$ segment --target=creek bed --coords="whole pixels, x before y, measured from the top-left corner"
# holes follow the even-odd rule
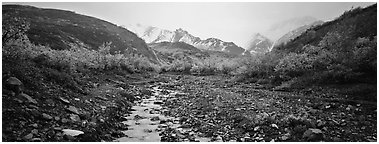
[[[129,130],[123,131],[126,136],[120,138],[114,141],[121,142],[149,142],[172,141],[192,141],[207,142],[211,140],[210,138],[200,137],[193,132],[191,128],[181,128],[180,122],[179,118],[172,117],[164,115],[164,113],[168,112],[168,109],[163,106],[164,102],[169,99],[175,98],[176,94],[182,93],[178,91],[161,89],[159,85],[165,84],[160,82],[160,84],[151,86],[152,95],[143,98],[139,101],[135,102],[135,104],[132,108],[131,114],[124,118],[127,120],[122,122],[127,125]]]

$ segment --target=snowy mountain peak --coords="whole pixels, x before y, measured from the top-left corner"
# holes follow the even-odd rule
[[[205,40],[202,40],[198,37],[192,35],[187,31],[181,28],[176,29],[175,31],[171,31],[150,26],[145,26],[141,24],[137,24],[135,25],[128,25],[127,29],[132,30],[130,31],[134,32],[140,37],[145,40],[146,43],[150,43],[171,42],[183,42],[194,46],[200,49],[210,50],[217,51],[222,51],[235,54],[240,55],[244,52],[244,49],[238,46],[231,42],[225,42],[219,39],[215,38],[209,38]]]
[[[267,38],[261,34],[259,33],[255,33],[252,37],[252,39],[260,40],[264,41],[263,40],[269,39]]]
[[[176,28],[175,32],[187,34],[189,33],[185,30],[181,28],[177,29]]]
[[[272,46],[273,42],[271,40],[259,33],[255,33],[249,41],[246,48],[251,53],[262,53],[269,52]]]

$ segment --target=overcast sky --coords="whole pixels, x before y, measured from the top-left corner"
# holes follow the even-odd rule
[[[352,3],[340,2],[336,3],[328,2],[319,3],[309,2],[285,2],[287,3],[271,2],[267,3],[251,2],[228,3],[224,2],[213,3],[209,2],[205,3],[203,2],[197,3],[193,2],[185,3],[182,2],[178,3],[130,3],[132,2],[124,3],[119,2],[108,3],[104,2],[100,3],[87,2],[83,3],[55,3],[42,2],[34,3],[18,3],[45,8],[53,8],[74,11],[78,13],[96,17],[118,25],[124,25],[137,23],[154,26],[170,30],[174,30],[178,28],[182,28],[190,33],[203,39],[212,37],[222,39],[220,40],[234,42],[238,45],[243,46],[252,34],[256,32],[264,32],[271,24],[296,17],[311,16],[324,21],[333,19],[341,15],[344,11],[360,6],[365,7],[374,3]]]

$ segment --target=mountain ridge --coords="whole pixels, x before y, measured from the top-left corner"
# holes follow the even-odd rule
[[[150,43],[171,42],[184,42],[188,44],[192,45],[200,49],[217,51],[221,51],[233,54],[240,55],[245,51],[243,48],[238,46],[232,42],[226,42],[221,40],[217,38],[208,38],[204,40],[203,40],[198,37],[194,36],[187,31],[181,28],[175,29],[177,30],[171,31],[167,30],[156,27],[150,26],[145,26],[140,24],[136,24],[134,25],[130,24],[127,26],[123,26],[125,27],[131,31],[135,32],[138,36],[145,40],[146,43]]]

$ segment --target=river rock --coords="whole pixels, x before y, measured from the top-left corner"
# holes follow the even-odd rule
[[[321,130],[319,129],[315,129],[312,128],[308,129],[308,130],[304,132],[303,137],[305,139],[309,141],[319,141],[323,139],[323,134]]]
[[[61,121],[63,123],[67,123],[68,121],[68,119],[64,118],[62,118]]]
[[[69,106],[69,107],[65,109],[68,110],[70,112],[77,114],[79,114],[79,112],[77,108],[73,106]]]
[[[36,129],[34,129],[30,132],[33,134],[38,134],[38,130]]]
[[[39,127],[38,126],[38,124],[36,123],[29,125],[35,128]]]
[[[70,104],[70,101],[64,98],[60,97],[59,100],[60,100],[64,103],[66,104]]]
[[[24,93],[21,93],[20,96],[25,99],[26,99],[26,102],[29,103],[37,104],[37,101],[30,96]]]
[[[24,140],[29,140],[33,138],[33,133],[30,133],[22,138],[26,139]]]
[[[49,106],[53,106],[51,107],[55,106],[55,103],[53,99],[47,99],[46,101],[45,99],[45,103]]]
[[[33,142],[41,142],[43,140],[40,138],[34,138],[30,140]]]
[[[17,98],[14,98],[14,102],[15,101],[21,104],[22,102],[23,104],[23,101]]]
[[[67,129],[63,129],[62,132],[63,130],[63,135],[67,135],[72,136],[74,137],[79,135],[84,134],[84,132],[79,130]]]
[[[81,121],[80,117],[78,115],[74,114],[70,114],[70,119],[75,122]]]
[[[52,120],[53,118],[53,117],[45,113],[43,113],[42,116],[43,119],[48,120]]]
[[[40,138],[33,138],[29,141],[36,142],[41,142],[43,140]]]

